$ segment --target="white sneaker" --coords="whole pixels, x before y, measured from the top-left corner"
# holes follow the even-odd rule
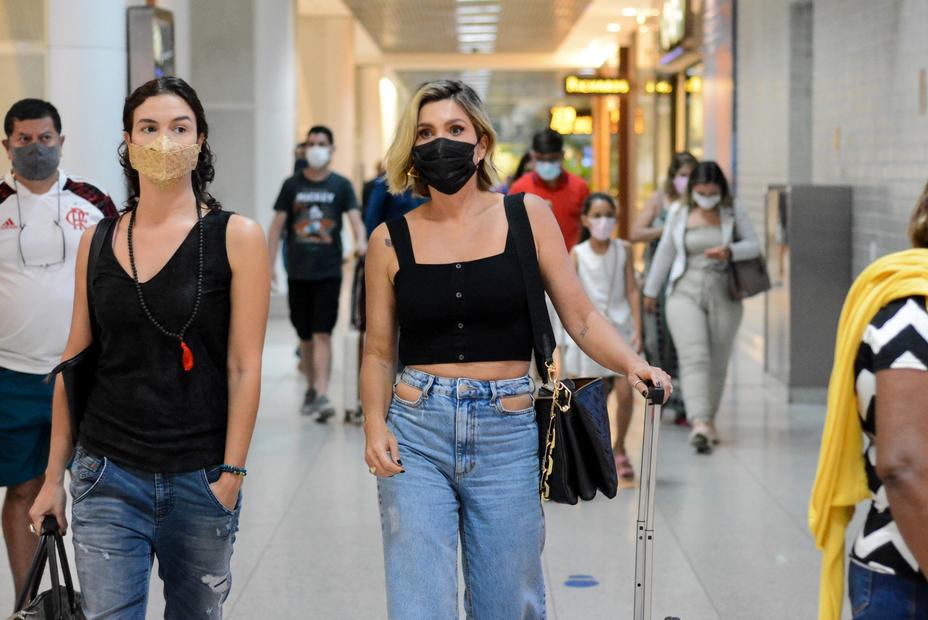
[[[707,422],[702,419],[697,419],[692,421],[692,430],[690,436],[689,442],[695,449],[698,454],[707,454],[712,452],[712,444],[710,438],[710,428]]]
[[[707,435],[710,442],[714,445],[718,445],[720,442],[717,431],[715,426],[714,421],[711,420],[706,423],[707,429]]]

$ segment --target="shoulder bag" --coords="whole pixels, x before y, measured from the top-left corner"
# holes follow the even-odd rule
[[[86,294],[92,337],[91,344],[75,356],[60,363],[47,375],[45,381],[50,384],[60,372],[64,384],[71,425],[72,439],[76,441],[80,424],[83,418],[93,383],[100,351],[99,338],[99,326],[95,317],[93,298],[93,278],[101,251],[110,229],[118,218],[105,218],[98,223],[93,236],[88,256]]]
[[[545,382],[536,395],[535,407],[539,436],[539,454],[541,470],[540,491],[542,499],[574,505],[579,499],[592,500],[598,490],[609,498],[616,497],[617,477],[612,449],[603,379],[560,379],[553,358],[555,339],[548,314],[533,235],[524,203],[524,193],[505,198],[506,215],[517,251],[525,285],[532,328],[535,359],[539,374]]]
[[[764,258],[762,254],[754,258],[739,261],[729,260],[729,293],[734,300],[739,301],[767,291],[771,288],[771,283]],[[737,228],[736,223],[733,228],[733,243],[738,241]]]

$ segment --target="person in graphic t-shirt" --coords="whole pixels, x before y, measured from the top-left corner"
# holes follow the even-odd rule
[[[342,248],[341,237],[343,217],[346,213],[351,224],[359,254],[366,253],[367,239],[354,191],[348,179],[330,170],[329,166],[334,148],[333,132],[325,126],[314,126],[307,132],[306,149],[307,167],[284,182],[274,207],[276,214],[268,233],[272,269],[282,231],[287,245],[289,304],[291,321],[300,339],[300,354],[308,383],[302,410],[305,415],[318,415],[317,421],[325,422],[336,413],[327,395],[331,361],[331,333],[336,323],[342,278]]]
[[[71,318],[74,293],[75,262],[82,233],[105,216],[115,215],[115,207],[108,194],[85,180],[66,173],[58,166],[64,141],[60,116],[53,104],[37,99],[21,99],[10,108],[5,117],[3,145],[13,167],[0,181],[0,487],[6,487],[2,511],[3,531],[16,592],[22,590],[37,541],[26,527],[28,510],[42,485],[49,452],[53,386],[44,382],[45,375],[55,366],[64,350]]]

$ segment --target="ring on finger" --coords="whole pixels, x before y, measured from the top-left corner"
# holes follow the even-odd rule
[[[36,532],[34,524],[30,523],[29,525],[29,529],[32,534],[36,534]]]
[[[369,467],[368,470],[370,474],[374,475],[376,472],[376,468],[374,467]]]

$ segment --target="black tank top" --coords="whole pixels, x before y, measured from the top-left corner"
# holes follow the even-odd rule
[[[400,268],[394,279],[397,318],[399,326],[399,359],[403,365],[413,365],[492,361],[531,360],[533,340],[523,277],[510,230],[503,254],[476,260],[445,264],[420,264],[415,261],[407,220],[403,216],[387,223]]]
[[[168,473],[185,472],[224,462],[228,407],[227,358],[229,332],[231,271],[226,252],[226,229],[231,213],[217,210],[204,214],[204,271],[202,297],[197,315],[184,337],[194,356],[194,366],[188,373],[183,370],[179,341],[161,334],[142,311],[132,278],[117,261],[112,248],[112,226],[99,257],[93,279],[94,311],[99,327],[100,358],[78,440],[91,452],[143,471]],[[161,271],[140,286],[152,315],[168,330],[177,332],[188,319],[193,307],[197,287],[198,233],[196,224]]]

